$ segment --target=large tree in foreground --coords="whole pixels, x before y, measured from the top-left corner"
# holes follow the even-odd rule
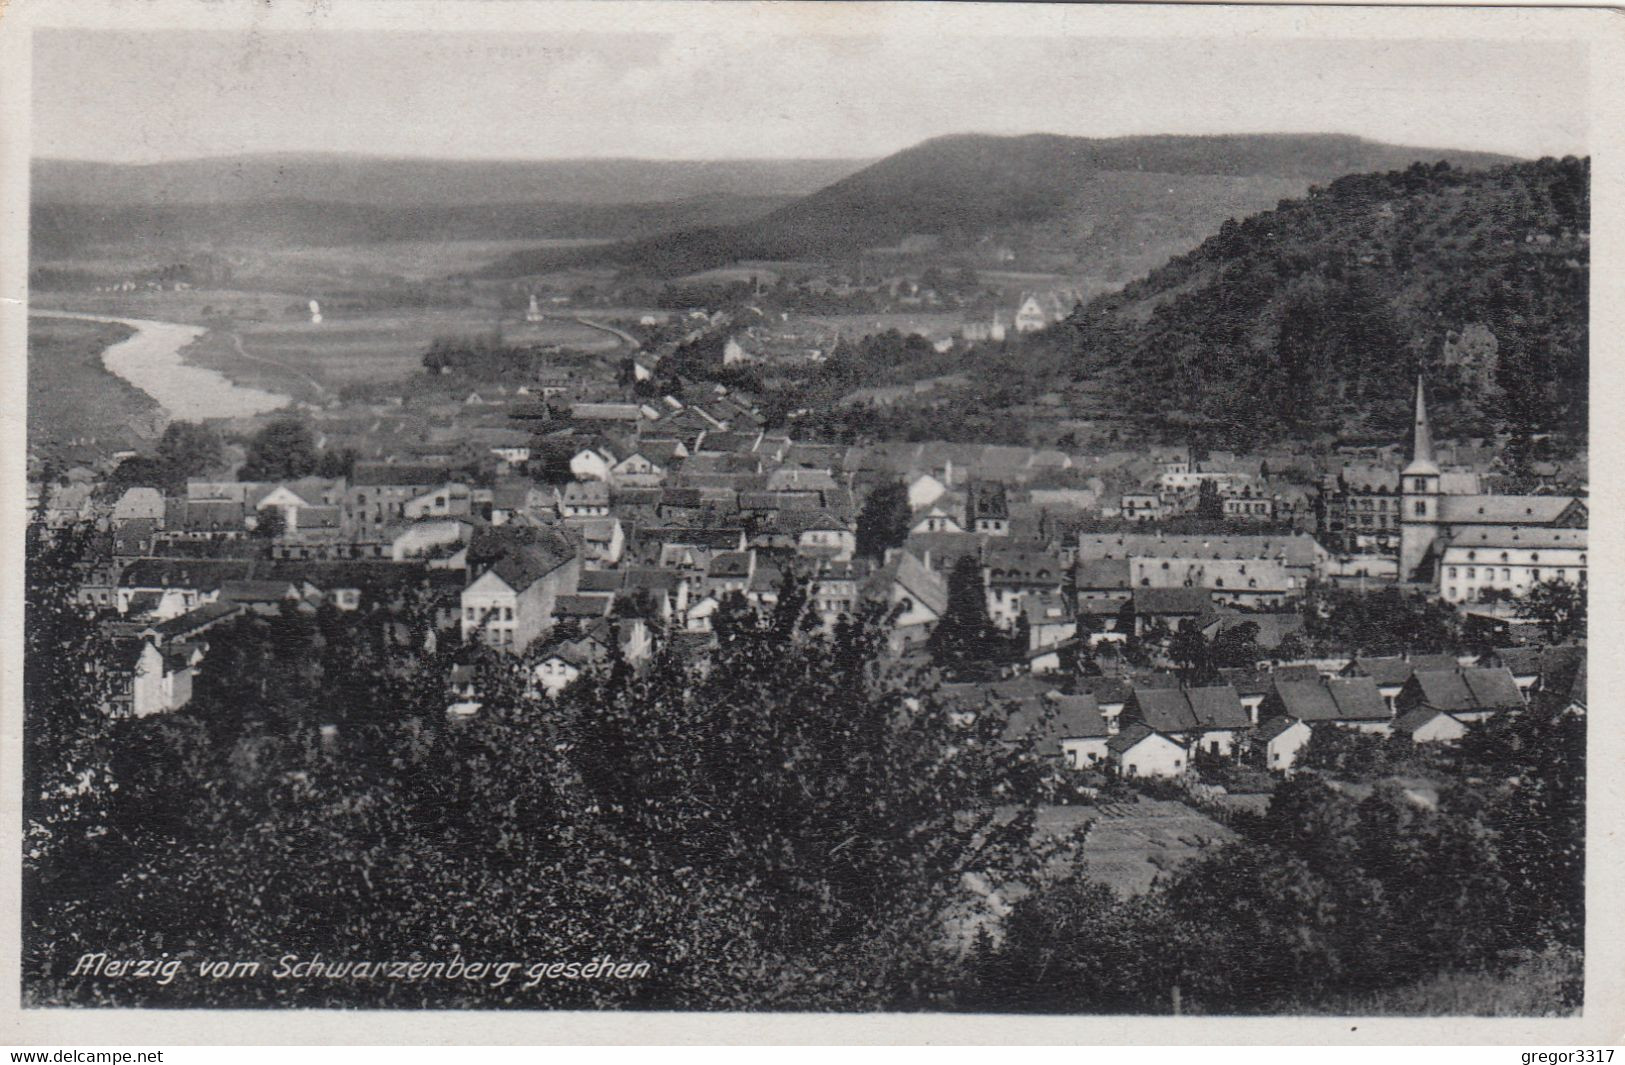
[[[284,636],[220,640],[222,675],[202,684],[188,711],[122,725],[123,772],[107,832],[83,859],[97,879],[43,899],[36,941],[90,945],[126,956],[274,959],[282,957],[588,961],[601,956],[651,963],[647,977],[633,981],[454,982],[270,981],[121,985],[68,976],[63,957],[39,959],[28,973],[29,1001],[63,1003],[837,1009],[915,1008],[947,1002],[960,926],[975,899],[963,887],[968,874],[999,881],[1032,873],[1032,811],[1010,784],[1029,760],[997,742],[1004,722],[996,710],[969,720],[919,676],[895,676],[883,662],[884,630],[872,612],[825,635],[805,624],[805,595],[785,595],[771,616],[736,608],[719,614],[717,649],[695,662],[670,649],[641,673],[614,659],[549,701],[527,697],[523,661],[473,649],[481,711],[472,721],[447,721],[444,658],[399,645],[341,652],[363,676],[394,678],[381,687],[394,715],[349,712],[337,702],[370,697],[305,672],[345,667],[317,644],[327,623],[287,624]]]

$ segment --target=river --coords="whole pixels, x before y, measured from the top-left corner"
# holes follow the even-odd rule
[[[289,396],[236,384],[219,371],[186,364],[179,352],[207,331],[205,327],[148,320],[119,318],[83,313],[31,310],[30,314],[121,324],[135,331],[132,336],[105,349],[101,360],[107,369],[154,399],[170,419],[191,421],[248,416],[274,410],[290,402]]]

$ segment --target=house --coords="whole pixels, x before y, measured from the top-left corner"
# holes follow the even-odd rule
[[[1293,774],[1296,758],[1301,750],[1309,741],[1312,735],[1311,727],[1301,720],[1278,715],[1265,721],[1254,734],[1253,741],[1266,769],[1289,776]]]
[[[599,518],[608,516],[610,512],[610,501],[609,486],[601,480],[571,481],[559,491],[559,512],[563,518]]]
[[[1018,333],[1035,332],[1065,319],[1071,308],[1064,295],[1053,292],[1039,293],[1024,293],[1015,315],[1014,326]]]
[[[357,532],[377,531],[386,526],[400,524],[406,520],[406,504],[453,480],[450,469],[440,465],[365,463],[357,462],[344,492],[342,503],[344,524]]]
[[[923,644],[947,608],[947,586],[944,576],[929,569],[907,551],[896,551],[886,564],[874,572],[864,586],[864,595],[891,604],[895,614],[892,618],[889,642],[894,651]]]
[[[755,551],[730,551],[716,554],[711,559],[706,572],[705,592],[719,601],[731,593],[745,593],[750,587],[756,564]]]
[[[1109,732],[1114,735],[1122,726],[1122,716],[1133,694],[1133,689],[1130,682],[1121,677],[1102,676],[1074,678],[1071,688],[1075,693],[1093,696],[1107,724]]]
[[[658,449],[641,445],[608,469],[607,478],[611,484],[617,487],[649,487],[661,485],[666,480],[669,458],[661,459],[650,454]]]
[[[911,510],[917,511],[937,503],[948,489],[947,485],[931,473],[920,473],[907,482],[907,490],[908,502]]]
[[[161,528],[165,518],[165,503],[163,495],[156,487],[132,487],[125,490],[113,507],[111,519],[115,525],[134,520],[150,520]]]
[[[1026,619],[1028,630],[1028,650],[1036,650],[1056,646],[1077,636],[1077,622],[1064,597],[1058,594],[1031,594],[1021,603],[1021,616]]]
[[[1044,551],[1010,548],[989,549],[983,567],[988,612],[993,623],[1002,629],[1010,630],[1022,613],[1024,603],[1031,597],[1060,597],[1066,569],[1060,559]]]
[[[1122,494],[1120,501],[1120,516],[1126,520],[1136,522],[1147,522],[1160,520],[1163,516],[1163,506],[1161,498],[1157,493],[1136,491]]]
[[[1415,671],[1453,671],[1460,665],[1453,656],[1442,654],[1419,654],[1394,656],[1356,656],[1341,671],[1343,676],[1366,676],[1371,678],[1391,711],[1395,709],[1398,695]]]
[[[1512,675],[1517,685],[1527,698],[1533,693],[1559,689],[1572,678],[1576,669],[1583,668],[1586,656],[1586,647],[1582,645],[1557,645],[1496,648],[1482,658],[1479,664],[1485,666],[1505,666]]]
[[[163,649],[152,637],[116,644],[112,662],[113,691],[107,712],[116,717],[144,717],[177,709],[189,703],[196,664],[203,658],[196,645],[172,644]]]
[[[591,444],[579,447],[571,457],[569,464],[572,476],[578,481],[591,481],[606,482],[610,480],[613,470],[619,461],[615,451],[606,441],[598,440]]]
[[[781,533],[795,536],[796,552],[800,557],[839,562],[850,562],[855,552],[855,533],[850,524],[827,510],[821,509],[814,511],[784,511],[778,515],[775,524]]]
[[[496,544],[499,556],[481,569],[460,595],[461,629],[464,641],[479,639],[501,650],[521,652],[552,624],[557,597],[576,593],[581,567],[578,549],[566,536],[556,530],[540,529],[531,538]]]
[[[592,658],[581,645],[582,641],[565,641],[547,651],[532,667],[532,681],[544,696],[552,698],[580,676],[592,664]]]
[[[179,616],[219,598],[222,585],[228,580],[248,578],[254,565],[249,560],[151,558],[135,561],[120,573],[115,591],[118,613],[128,616],[149,615],[160,621]]]
[[[1188,768],[1188,756],[1186,750],[1175,741],[1141,723],[1133,723],[1125,727],[1106,741],[1108,759],[1119,775],[1128,778],[1171,778],[1181,776]]]
[[[915,509],[910,519],[910,534],[931,533],[961,533],[965,531],[962,525],[951,510],[937,503],[933,503]]]
[[[1388,733],[1394,714],[1371,677],[1338,677],[1306,680],[1276,679],[1271,692],[1263,701],[1258,714],[1266,718],[1282,716],[1311,724],[1330,723],[1367,732]]]
[[[432,518],[467,517],[472,513],[472,494],[469,485],[453,480],[406,500],[402,508],[403,517],[408,521]]]
[[[581,539],[584,562],[596,566],[616,566],[624,555],[626,537],[621,521],[614,517],[566,517],[561,524],[573,532]]]
[[[852,615],[859,601],[860,582],[866,571],[851,561],[833,562],[821,563],[809,589],[813,610],[820,616],[826,627],[833,627],[843,615]],[[775,582],[775,600],[777,586]]]
[[[1138,587],[1133,589],[1127,607],[1132,615],[1133,634],[1142,635],[1159,623],[1176,632],[1182,621],[1204,622],[1214,611],[1210,592],[1201,588],[1150,588]]]
[[[1234,754],[1238,734],[1252,724],[1236,691],[1227,685],[1184,688],[1155,688],[1136,683],[1123,713],[1125,721],[1137,721],[1160,733],[1205,749],[1216,756]]]
[[[1464,723],[1480,721],[1500,712],[1522,710],[1525,704],[1523,696],[1512,675],[1505,667],[1489,668],[1416,671],[1405,684],[1396,700],[1396,709],[1401,716],[1418,709],[1441,711]]]
[[[1109,729],[1093,697],[1087,694],[1070,695],[1051,690],[1036,698],[1024,700],[1010,710],[1001,738],[1004,743],[1029,750],[1043,758],[1056,760],[1069,769],[1082,769],[1104,764],[1108,758]]]

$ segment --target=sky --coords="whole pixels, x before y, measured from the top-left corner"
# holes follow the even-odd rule
[[[525,33],[118,31],[43,29],[35,34],[33,60],[33,154],[132,163],[274,150],[452,158],[874,158],[945,133],[1053,133],[1094,136],[1152,133],[1339,132],[1406,145],[1498,151],[1527,157],[1587,152],[1587,68],[1585,46],[1561,41],[1476,40],[1148,39],[1059,36],[956,37],[917,33],[758,35],[651,32]]]

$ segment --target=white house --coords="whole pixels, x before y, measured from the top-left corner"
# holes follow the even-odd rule
[[[1312,735],[1310,726],[1301,721],[1285,717],[1275,717],[1263,723],[1253,738],[1261,751],[1265,769],[1291,776],[1298,753],[1309,741]]]
[[[195,666],[202,656],[200,651],[172,650],[165,653],[151,638],[141,640],[139,646],[128,650],[119,665],[110,711],[116,717],[144,717],[177,709],[190,701]]]
[[[595,518],[608,516],[610,511],[610,501],[608,485],[600,480],[570,482],[559,492],[559,507],[561,516],[565,518]]]
[[[579,481],[608,481],[617,459],[606,447],[583,447],[573,455],[570,461],[570,468],[573,476]]]
[[[1122,776],[1130,778],[1141,777],[1173,778],[1182,775],[1188,769],[1188,756],[1185,748],[1168,737],[1140,723],[1126,725],[1106,741],[1110,762]]]
[[[583,670],[589,663],[589,657],[572,640],[548,651],[532,668],[532,681],[544,696],[552,698],[578,678]]]
[[[1466,726],[1454,716],[1439,710],[1422,707],[1401,715],[1393,723],[1393,732],[1397,735],[1406,736],[1414,743],[1454,742],[1466,735]]]
[[[610,482],[619,487],[647,487],[658,486],[665,481],[667,471],[663,465],[645,454],[640,450],[636,450],[612,466],[608,475]]]

